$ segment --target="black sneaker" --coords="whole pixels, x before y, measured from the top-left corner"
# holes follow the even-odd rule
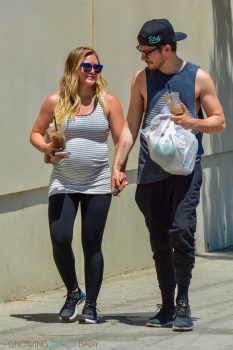
[[[161,305],[158,304],[157,306],[160,310],[159,311],[155,316],[151,318],[146,322],[146,326],[151,327],[171,327],[173,324],[175,308],[166,308]]]
[[[176,307],[174,322],[173,326],[173,330],[178,331],[191,331],[193,328],[193,322],[191,316],[191,310],[189,305],[187,301],[179,301]]]
[[[84,306],[82,312],[78,320],[80,324],[81,323],[94,324],[98,322],[99,320],[98,314],[97,313],[96,304],[88,303],[87,301]]]
[[[70,321],[74,320],[77,315],[77,306],[82,303],[85,299],[85,294],[80,290],[77,292],[73,293],[69,293],[67,296],[66,301],[61,310],[59,314],[59,319],[63,321]]]

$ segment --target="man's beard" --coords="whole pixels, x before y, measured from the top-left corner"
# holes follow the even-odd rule
[[[163,60],[159,62],[158,61],[156,62],[152,62],[148,60],[146,63],[148,67],[149,70],[157,70],[161,68],[164,63],[164,60]]]

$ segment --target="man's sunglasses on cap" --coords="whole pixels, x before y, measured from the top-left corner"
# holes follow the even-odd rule
[[[148,51],[144,51],[140,50],[139,46],[139,44],[136,48],[140,53],[143,57],[148,58],[152,53],[156,51],[160,51],[163,46],[160,46]]]
[[[103,65],[99,64],[95,64],[87,63],[83,62],[81,65],[84,71],[84,72],[89,73],[90,73],[92,69],[93,69],[96,74],[100,73],[102,70],[103,69]]]

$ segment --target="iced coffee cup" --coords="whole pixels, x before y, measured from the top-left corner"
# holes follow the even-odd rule
[[[65,149],[66,147],[65,139],[64,128],[63,126],[59,126],[55,127],[55,126],[52,122],[51,124],[50,122],[49,127],[46,131],[45,136],[45,142],[48,143],[53,142],[53,148],[58,150],[60,151]],[[47,163],[56,164],[59,162],[56,160],[51,158],[51,154],[44,154],[44,162]],[[63,152],[64,153],[63,155],[64,157],[68,157],[69,153]]]
[[[49,128],[48,133],[50,138],[53,143],[53,147],[56,149],[59,149],[64,150],[66,146],[65,141],[64,127],[62,126],[57,126],[57,128]]]
[[[164,96],[164,100],[171,113],[171,114],[176,115],[183,114],[183,111],[180,99],[179,98],[179,92],[172,92]]]

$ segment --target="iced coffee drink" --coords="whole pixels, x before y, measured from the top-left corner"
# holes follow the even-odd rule
[[[64,150],[66,147],[64,131],[64,127],[63,126],[59,126],[55,127],[55,126],[52,122],[51,124],[50,122],[49,127],[46,131],[45,136],[45,142],[48,143],[53,142],[53,148],[59,150]],[[44,154],[44,161],[45,163],[49,163],[56,164],[57,162],[54,158],[52,161],[51,154]],[[68,153],[67,156],[65,153],[64,157],[68,157]]]
[[[60,149],[62,150],[66,148],[65,142],[64,127],[60,126],[57,126],[57,131],[55,128],[48,130],[48,133],[50,138],[53,143],[53,147],[56,149]]]
[[[176,115],[183,114],[183,111],[180,99],[179,98],[179,92],[173,92],[164,96],[164,100],[171,113],[171,114]]]

